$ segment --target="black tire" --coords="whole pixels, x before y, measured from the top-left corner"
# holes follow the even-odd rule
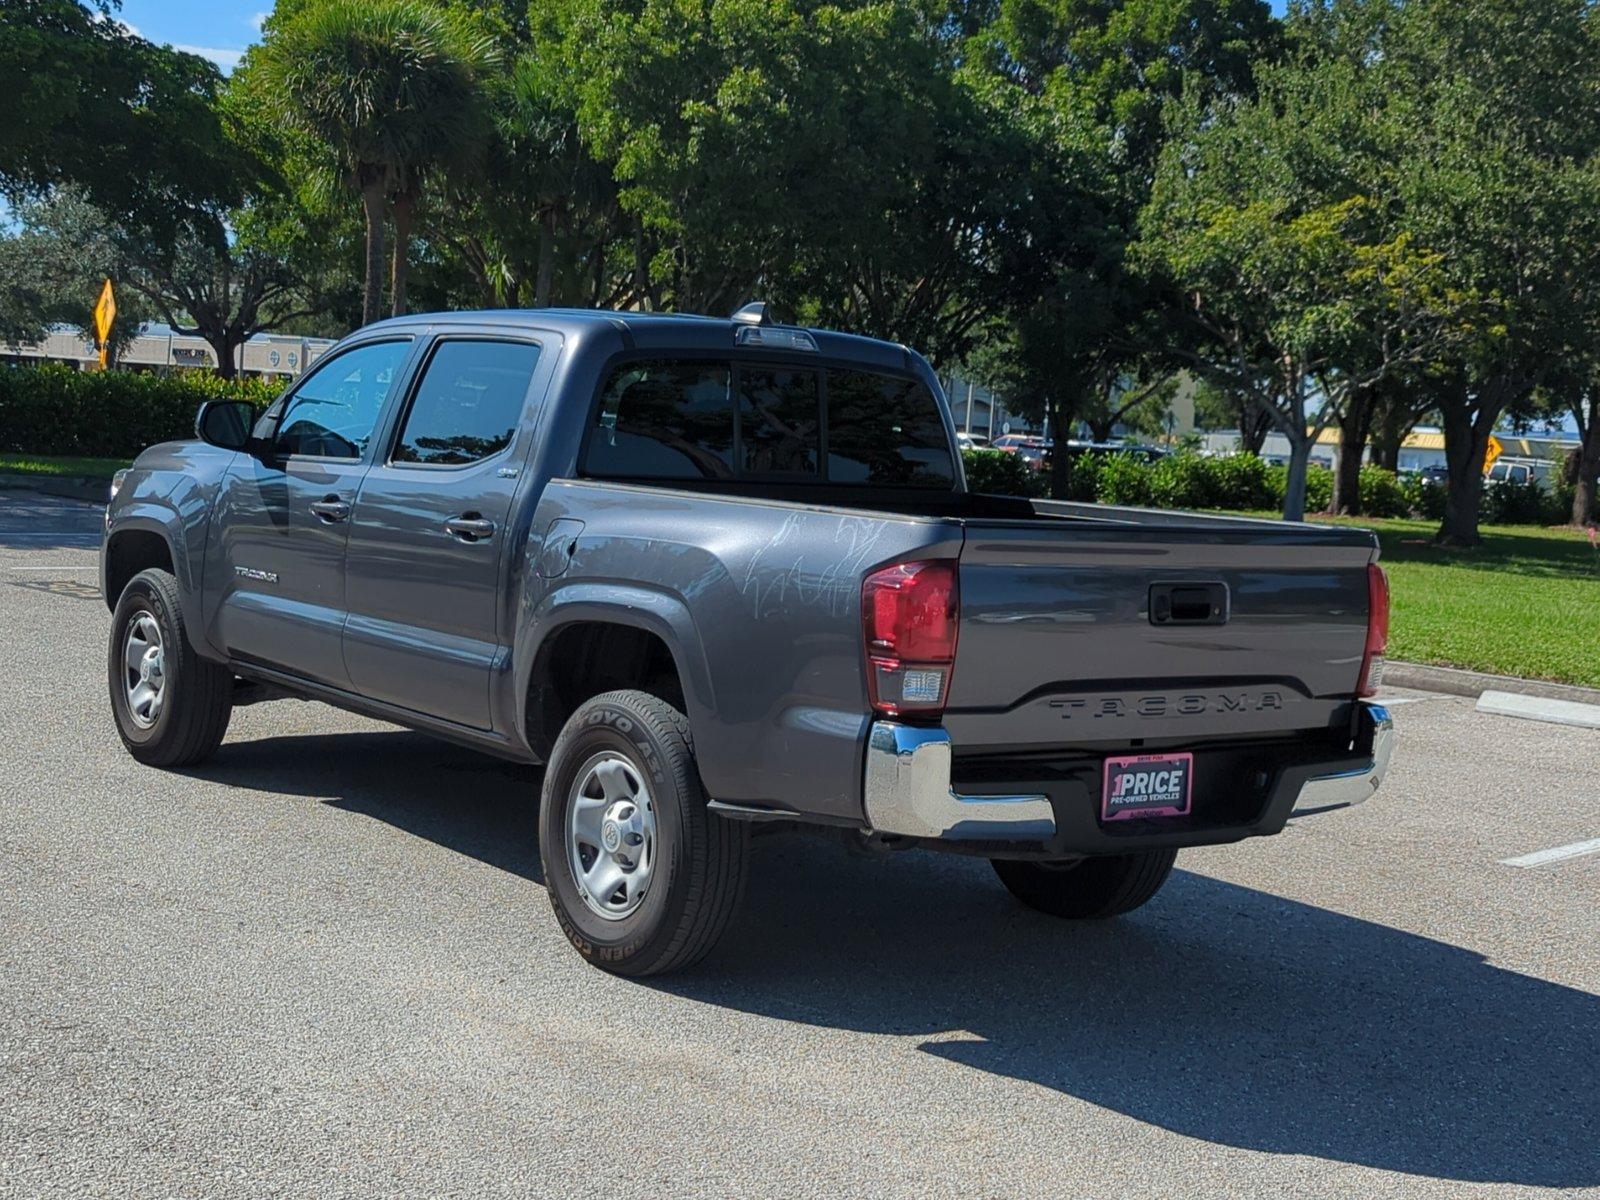
[[[1033,861],[991,860],[994,870],[1007,889],[1024,904],[1049,915],[1072,919],[1104,919],[1132,911],[1149,901],[1167,880],[1176,859],[1176,850],[1159,850],[1125,855],[1088,857],[1073,863],[1057,864]]]
[[[689,966],[710,951],[724,932],[743,895],[748,847],[748,828],[708,812],[685,716],[665,701],[641,690],[622,690],[601,694],[580,706],[563,728],[550,755],[543,784],[540,815],[540,851],[547,890],[558,921],[570,942],[588,962],[609,972],[634,977],[659,974]],[[619,755],[648,786],[654,822],[654,855],[649,881],[635,909],[615,919],[597,914],[580,893],[568,840],[568,816],[583,769],[604,753]]]
[[[231,717],[233,677],[228,668],[197,656],[189,640],[180,607],[177,583],[171,572],[149,568],[134,576],[124,588],[115,608],[108,651],[108,680],[111,703],[119,735],[128,752],[143,764],[160,767],[179,767],[197,764],[212,756],[222,741]],[[163,664],[160,705],[153,722],[135,715],[130,699],[124,665],[129,633],[136,621],[145,616],[153,618],[160,634]]]

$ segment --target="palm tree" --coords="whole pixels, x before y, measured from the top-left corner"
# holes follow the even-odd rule
[[[391,271],[392,312],[406,312],[406,283],[412,213],[429,173],[470,159],[481,144],[485,125],[481,101],[481,77],[496,61],[493,44],[463,11],[423,0],[313,0],[274,31],[261,48],[260,65],[269,94],[275,96],[285,119],[326,146],[342,180],[360,194],[366,222],[363,323],[377,319],[381,310],[386,209],[393,199],[396,236]]]

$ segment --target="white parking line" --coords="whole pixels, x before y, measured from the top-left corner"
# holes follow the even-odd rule
[[[1500,860],[1500,864],[1521,867],[1533,867],[1561,860],[1600,852],[1600,837],[1506,859]]]

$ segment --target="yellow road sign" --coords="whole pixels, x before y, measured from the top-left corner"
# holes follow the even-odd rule
[[[1492,434],[1488,440],[1483,469],[1486,476],[1503,452],[1504,448],[1500,440]]]
[[[93,312],[96,336],[99,344],[99,363],[103,370],[107,364],[109,337],[116,314],[116,303],[111,279],[107,278]]]

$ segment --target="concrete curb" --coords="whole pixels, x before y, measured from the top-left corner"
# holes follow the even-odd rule
[[[1447,667],[1390,660],[1384,665],[1383,684],[1477,698],[1487,691],[1499,691],[1587,705],[1600,705],[1600,690],[1550,682],[1476,672]]]
[[[1479,697],[1476,707],[1477,712],[1568,726],[1600,730],[1600,705],[1589,704],[1497,691],[1487,691]]]
[[[0,490],[27,490],[47,495],[73,499],[105,502],[108,498],[110,483],[109,478],[52,476],[14,473],[0,473]]]

